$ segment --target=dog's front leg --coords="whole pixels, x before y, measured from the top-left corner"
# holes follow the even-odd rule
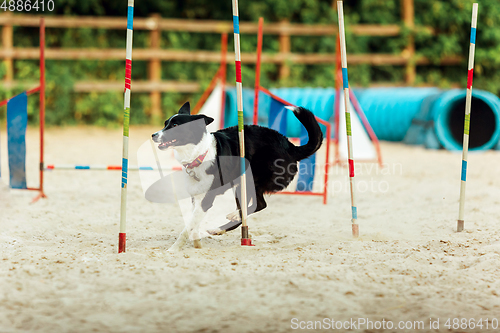
[[[193,202],[193,207],[194,205],[193,213],[189,222],[188,227],[187,225],[189,235],[193,240],[193,244],[195,248],[201,248],[201,240],[199,228],[204,216],[206,212],[203,208],[202,205],[203,196],[195,196]]]
[[[184,246],[187,241],[189,237],[187,225],[182,231],[179,236],[175,243],[166,251],[171,252],[176,252],[180,250]]]
[[[171,252],[176,252],[182,249],[182,248],[186,243],[189,238],[189,224],[186,224],[175,243],[166,251]],[[195,198],[191,196],[191,201],[192,205],[191,210],[191,215],[189,218],[189,222],[193,219],[195,211]]]
[[[185,245],[189,238],[193,239],[193,244],[195,248],[201,248],[201,239],[199,229],[202,220],[205,214],[205,212],[202,207],[202,200],[204,196],[192,196],[192,213],[184,229],[183,229],[175,243],[167,250],[170,252],[175,252],[181,250],[184,245]]]

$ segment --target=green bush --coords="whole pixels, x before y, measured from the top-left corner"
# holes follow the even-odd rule
[[[73,84],[80,80],[124,80],[124,61],[59,61],[47,60],[46,120],[48,125],[94,124],[101,126],[117,126],[122,122],[123,94],[119,92],[97,93],[74,93]],[[417,53],[429,58],[435,64],[428,66],[418,66],[416,84],[430,84],[446,88],[457,82],[465,87],[466,81],[472,0],[415,0],[415,24],[434,27],[436,34],[419,31],[414,33]],[[491,91],[498,94],[500,90],[500,17],[499,0],[484,0],[480,2],[478,26],[474,87]],[[268,22],[277,22],[284,19],[297,23],[318,24],[337,24],[337,15],[331,0],[256,0],[240,2],[240,16],[242,21],[257,21],[261,15]],[[232,20],[231,1],[215,2],[206,0],[166,1],[142,0],[136,1],[135,14],[137,18],[159,13],[164,17],[198,19]],[[65,48],[125,48],[125,31],[98,29],[49,29],[47,33],[47,46]],[[261,82],[264,87],[289,86],[334,86],[334,64],[314,65],[290,64],[291,76],[283,81],[279,79],[279,66],[272,64],[262,64]],[[402,24],[400,0],[354,0],[345,2],[346,23],[351,24]],[[61,0],[55,2],[56,10],[48,15],[85,15],[125,17],[127,10],[122,0]],[[396,37],[376,37],[354,36],[347,29],[348,53],[379,53],[400,54],[404,49],[412,32],[403,27],[403,33]],[[162,80],[198,81],[202,89],[206,88],[218,68],[218,64],[202,63],[162,62]],[[161,47],[170,49],[219,51],[221,35],[165,31],[161,34]],[[401,66],[350,65],[349,69],[352,85],[365,86],[378,82],[399,82],[404,80],[405,69]],[[336,43],[335,37],[292,36],[292,53],[335,53]],[[150,106],[149,95],[132,91],[131,124],[144,124],[149,122]],[[164,117],[173,114],[184,101],[189,100],[194,104],[200,96],[200,92],[195,94],[163,93],[161,98]],[[39,76],[38,61],[18,60],[15,64],[15,80],[36,82]],[[16,27],[14,33],[15,47],[38,47],[38,29]],[[132,81],[147,79],[147,62],[133,61]],[[265,53],[279,52],[278,36],[265,35],[263,47]],[[242,35],[241,52],[253,52],[256,48],[257,40],[255,35]],[[245,65],[242,70],[243,84],[247,87],[253,87],[255,65]],[[460,55],[464,57],[462,64],[455,66],[439,66],[438,59],[450,55]],[[38,123],[38,96],[29,98],[29,121],[33,124]],[[148,47],[148,31],[134,31],[134,48]],[[19,87],[8,91],[0,88],[0,99],[22,91]],[[228,63],[227,79],[229,83],[234,82],[234,64]],[[230,33],[228,52],[233,53],[232,37]],[[5,118],[5,108],[0,108],[0,119]],[[3,63],[0,67],[0,78],[5,76]]]

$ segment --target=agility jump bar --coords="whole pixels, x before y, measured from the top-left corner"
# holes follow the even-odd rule
[[[53,165],[48,165],[43,169],[48,171],[53,170],[122,170],[122,166],[116,165],[84,165],[62,164],[51,164]],[[144,166],[134,166],[132,165],[127,167],[129,171],[152,171],[159,170],[158,167]],[[174,166],[172,167],[163,167],[160,169],[164,170],[177,171],[183,170],[181,166]]]

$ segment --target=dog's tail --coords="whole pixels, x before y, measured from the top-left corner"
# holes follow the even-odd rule
[[[306,145],[298,146],[294,146],[293,155],[297,161],[299,161],[308,157],[315,153],[321,147],[323,140],[323,135],[318,123],[313,113],[310,111],[302,107],[287,107],[288,109],[293,111],[298,120],[303,124],[307,131],[309,139]]]

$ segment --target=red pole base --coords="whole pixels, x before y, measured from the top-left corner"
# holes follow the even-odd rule
[[[47,198],[47,197],[44,193],[43,191],[39,191],[41,192],[34,198],[33,199],[31,203],[36,203],[39,199],[43,198]]]
[[[118,253],[124,253],[126,249],[126,233],[119,233],[119,246]]]
[[[241,241],[241,246],[255,246],[255,245],[251,243],[251,239],[249,238],[242,238]]]
[[[248,226],[243,226],[241,227],[242,233],[241,242],[241,246],[255,246],[251,244],[251,240],[249,237],[248,230]]]
[[[357,224],[352,224],[352,234],[354,238],[358,238],[359,236],[359,225]]]

